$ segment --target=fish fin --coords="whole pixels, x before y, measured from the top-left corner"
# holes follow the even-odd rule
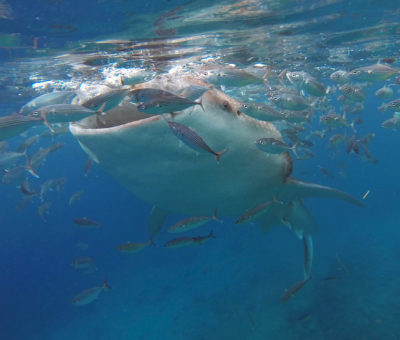
[[[198,103],[197,101],[198,106],[199,104],[202,109],[204,113],[205,111],[205,110],[203,106],[202,101],[203,97],[201,97],[199,101]]]
[[[216,238],[213,232],[213,230],[211,230],[208,236],[210,238]]]
[[[286,161],[285,166],[283,170],[284,174],[284,178],[289,178],[293,170],[293,161],[291,157],[289,152],[287,151],[286,151],[281,154],[282,155],[285,157]]]
[[[288,177],[283,188],[282,192],[280,192],[280,197],[284,197],[289,201],[293,200],[297,198],[315,196],[330,197],[340,199],[361,207],[365,206],[360,200],[353,197],[348,194],[330,187],[317,184],[313,183],[300,181],[290,177]]]
[[[47,120],[46,116],[44,114],[42,117],[44,124],[48,127],[52,134],[56,133],[55,132],[55,131]]]
[[[282,224],[282,218],[286,209],[286,203],[285,205],[279,204],[271,204],[270,206],[267,214],[263,214],[256,218],[254,221],[260,228],[262,232],[266,233],[268,232],[275,226]]]
[[[284,80],[284,76],[285,78],[288,71],[287,69],[284,69],[278,76],[279,79],[281,84],[284,85],[285,81]]]
[[[297,141],[291,148],[292,151],[296,158],[299,158],[297,151],[297,147],[299,146],[299,142]]]
[[[103,286],[105,290],[110,290],[111,288],[111,287],[107,282],[107,278],[105,278],[103,282]]]
[[[98,115],[100,114],[104,114],[104,112],[103,112],[105,107],[106,107],[107,102],[104,102],[100,107],[99,109],[94,112],[98,114]]]
[[[38,178],[40,177],[34,170],[32,167],[31,162],[30,156],[28,155],[26,149],[24,153],[25,154],[26,160],[26,164],[25,168],[33,177]]]
[[[220,223],[222,223],[222,220],[218,219],[217,214],[217,209],[216,207],[213,213],[212,218],[212,219]]]
[[[170,213],[167,211],[160,208],[155,205],[152,209],[149,217],[147,221],[147,227],[152,238],[153,237],[160,233],[165,220],[168,216]]]
[[[216,153],[215,157],[218,164],[219,161],[221,156],[229,150],[227,148],[221,151],[217,152]]]
[[[313,241],[312,237],[309,233],[305,233],[303,236],[304,257],[303,262],[304,260],[304,278],[305,280],[311,278],[311,276],[310,276],[313,260]]]
[[[151,246],[156,246],[156,245],[153,240],[152,237],[152,236],[149,238],[149,242]]]

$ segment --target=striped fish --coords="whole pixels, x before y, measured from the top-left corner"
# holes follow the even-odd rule
[[[12,114],[4,117],[0,117],[0,140],[4,140],[20,134],[28,129],[32,126],[42,124],[43,122],[42,118],[38,117],[34,117],[17,114]]]
[[[216,221],[221,222],[216,216],[217,210],[216,208],[212,216],[195,216],[187,218],[176,223],[169,228],[168,232],[173,233],[178,233],[194,229],[212,220]]]
[[[168,124],[171,130],[175,135],[179,139],[188,146],[196,151],[201,150],[207,151],[215,156],[217,162],[219,162],[220,157],[227,151],[227,149],[217,152],[211,149],[205,141],[191,128],[179,123],[171,121],[167,121]]]

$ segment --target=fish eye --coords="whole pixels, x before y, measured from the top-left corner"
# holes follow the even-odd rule
[[[36,116],[35,117],[39,116],[39,111],[33,111],[32,114],[32,116]]]
[[[236,113],[238,114],[236,115],[241,115],[243,113],[239,110],[238,109]]]
[[[227,102],[229,101],[225,101],[223,102],[223,106],[225,109],[229,109],[230,107],[229,103]]]

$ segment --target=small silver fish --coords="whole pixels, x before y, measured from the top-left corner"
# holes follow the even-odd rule
[[[50,123],[57,123],[74,122],[93,115],[100,114],[100,112],[94,111],[80,105],[70,104],[56,104],[42,107],[37,110],[33,111],[30,115],[33,117],[41,117],[46,125],[52,130]]]
[[[102,291],[105,290],[107,291],[111,289],[111,288],[106,281],[105,279],[102,286],[93,287],[85,290],[79,293],[73,298],[72,303],[73,305],[77,306],[81,306],[86,305],[96,300],[99,296]]]
[[[356,102],[361,102],[365,100],[366,96],[362,88],[358,86],[345,84],[345,85],[340,86],[339,89],[347,99]]]
[[[196,216],[185,219],[178,222],[171,226],[168,230],[168,232],[173,233],[178,233],[194,229],[212,220],[214,220],[220,222],[220,220],[218,220],[216,215],[217,211],[215,210],[212,216]]]
[[[43,119],[39,117],[34,117],[17,114],[12,114],[12,115],[0,117],[0,140],[4,140],[18,135],[27,130],[31,127],[37,125],[43,124]]]
[[[76,93],[72,91],[54,91],[56,92],[47,93],[37,97],[33,99],[27,103],[20,109],[19,113],[26,115],[32,112],[41,108],[42,107],[57,104],[70,104],[72,100]]]
[[[281,297],[280,300],[281,303],[285,302],[293,296],[304,287],[309,280],[311,280],[311,275],[304,280],[297,283],[286,291]]]
[[[154,88],[140,88],[132,90],[129,94],[138,104],[137,108],[141,112],[149,114],[156,114],[171,113],[181,111],[185,109],[194,105],[200,105],[204,109],[201,101],[194,101],[185,97],[163,90]],[[202,86],[202,90],[201,95],[207,89]],[[201,92],[195,91],[198,95]]]
[[[378,63],[371,65],[363,67],[356,68],[349,72],[350,77],[359,81],[375,82],[379,81],[383,81],[391,78],[399,74],[400,74],[400,69],[394,68],[386,64],[383,64],[378,62]]]
[[[345,117],[335,113],[329,113],[325,115],[320,117],[320,122],[324,124],[329,128],[332,129],[337,128],[348,127],[349,125]]]
[[[235,224],[241,224],[248,223],[266,213],[273,202],[273,200],[271,200],[260,204],[244,212],[235,222]]]
[[[389,119],[388,119],[383,122],[382,125],[383,128],[395,131],[396,130],[400,129],[400,117],[394,117]]]
[[[393,95],[393,90],[389,87],[384,86],[376,91],[375,94],[378,97],[382,99],[388,99],[392,97]]]
[[[213,151],[203,139],[191,128],[179,123],[171,121],[167,121],[168,125],[177,138],[181,140],[184,143],[191,148],[195,150],[203,150],[212,154],[215,156],[217,162],[219,162],[220,157],[228,150],[225,149],[218,152]]]
[[[389,110],[393,112],[400,112],[400,99],[396,99],[386,104],[381,105],[378,109],[379,109],[379,111],[383,112],[387,110]]]
[[[303,91],[310,95],[317,97],[321,97],[326,95],[326,90],[324,86],[313,77],[309,74],[303,71],[296,72],[292,72],[286,71],[286,77],[298,90]]]
[[[277,106],[282,109],[296,111],[300,111],[305,109],[309,107],[310,106],[308,102],[302,96],[295,94],[283,93],[279,93],[281,94],[277,94],[270,97],[269,100]]]
[[[296,156],[297,158],[297,153],[296,149],[298,145],[298,143],[297,143],[292,146],[290,146],[281,141],[274,138],[262,138],[257,140],[256,139],[255,145],[262,151],[272,154],[280,154],[286,151],[292,151]]]
[[[345,138],[343,135],[337,134],[335,134],[330,137],[329,142],[331,146],[335,147],[344,142]]]
[[[106,112],[118,106],[123,100],[127,96],[129,89],[114,89],[101,94],[96,96],[85,101],[79,104],[85,107],[94,111],[99,111]]]
[[[16,150],[18,152],[22,152],[26,151],[29,147],[39,140],[40,136],[39,133],[28,138],[21,143]]]
[[[0,155],[0,167],[1,169],[10,167],[11,166],[17,163],[22,158],[26,159],[26,153],[13,152],[11,151],[9,152],[5,152]]]
[[[71,263],[71,266],[75,269],[86,269],[95,267],[94,262],[92,258],[87,256],[76,257]]]
[[[286,116],[280,112],[270,105],[269,105],[265,103],[248,103],[250,104],[245,104],[241,105],[240,110],[247,115],[248,115],[256,119],[264,121],[272,121],[283,120],[287,117]]]
[[[349,82],[350,78],[348,72],[341,70],[337,70],[339,71],[336,71],[330,75],[330,79],[331,79],[337,83],[340,84],[344,84]]]
[[[146,242],[129,242],[118,245],[116,248],[119,252],[126,253],[136,253],[142,250],[148,246],[150,245],[154,246],[155,245],[151,238]]]
[[[70,206],[80,199],[83,194],[84,194],[84,190],[80,190],[71,195],[70,199],[69,200],[69,204]]]
[[[166,248],[179,248],[195,244],[201,244],[207,240],[215,237],[213,233],[213,231],[211,231],[208,235],[204,236],[192,237],[181,237],[173,239],[167,242],[165,245]]]

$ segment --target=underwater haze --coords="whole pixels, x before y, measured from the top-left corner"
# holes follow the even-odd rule
[[[400,115],[400,5],[394,0],[271,0],[191,1],[169,0],[145,1],[107,0],[0,0],[0,190],[1,194],[0,219],[0,339],[74,340],[329,339],[400,339],[400,269],[396,261],[400,256],[400,189],[399,174]]]

